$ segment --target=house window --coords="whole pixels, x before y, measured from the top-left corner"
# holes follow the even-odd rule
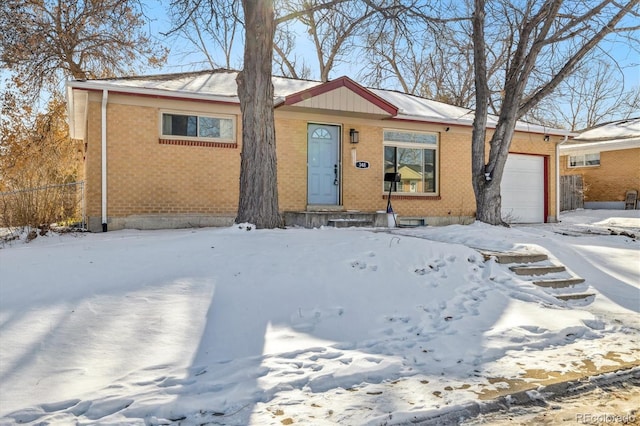
[[[317,139],[331,139],[331,135],[330,134],[326,129],[322,128],[318,128],[313,132],[312,137],[312,138]]]
[[[598,166],[600,165],[600,153],[592,153],[588,154],[584,154],[574,155],[569,156],[568,163],[569,168],[583,167]]]
[[[384,130],[384,173],[401,173],[401,181],[397,183],[384,182],[384,191],[388,192],[392,184],[391,192],[418,194],[434,194],[438,192],[437,183],[437,167],[438,137],[436,133],[417,132],[394,130]]]
[[[231,143],[235,141],[234,119],[230,117],[224,117],[200,115],[190,115],[162,112],[162,137],[197,139],[201,140],[219,142],[229,142]]]

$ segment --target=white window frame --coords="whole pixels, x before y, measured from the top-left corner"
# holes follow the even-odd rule
[[[392,195],[427,196],[439,196],[440,176],[439,172],[440,168],[439,162],[440,162],[439,148],[440,142],[440,135],[436,132],[432,132],[391,128],[385,128],[383,131],[383,147],[382,160],[383,168],[382,172],[385,173],[385,152],[384,147],[408,148],[413,149],[426,149],[435,151],[434,171],[433,171],[435,182],[434,187],[434,191],[430,192],[411,192],[411,184],[402,186],[403,191],[392,191]],[[413,142],[403,142],[386,140],[386,132],[396,132],[409,133],[419,135],[429,135],[435,138],[435,143]],[[388,194],[388,187],[385,191],[385,184],[383,181],[383,192]]]
[[[600,152],[590,152],[592,153],[587,153],[571,155],[567,155],[567,167],[570,168],[598,167],[600,166]],[[598,164],[587,164],[587,155],[596,155],[599,157],[597,158]],[[572,163],[572,159],[577,159],[573,162],[577,163],[574,166]],[[579,162],[576,160],[581,160]]]
[[[218,143],[227,143],[232,144],[236,143],[237,133],[236,116],[232,115],[216,114],[211,114],[179,110],[161,110],[159,113],[159,134],[162,139],[177,140],[188,140],[209,142]],[[223,138],[196,136],[179,135],[165,134],[163,123],[165,115],[193,116],[197,117],[198,128],[200,127],[200,118],[211,118],[221,120],[230,120],[232,124],[232,138]]]

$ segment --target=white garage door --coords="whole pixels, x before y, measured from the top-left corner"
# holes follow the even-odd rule
[[[544,157],[538,156],[515,154],[509,154],[505,167],[501,184],[502,212],[502,219],[509,223],[544,223]]]

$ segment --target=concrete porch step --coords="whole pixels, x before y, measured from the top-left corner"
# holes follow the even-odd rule
[[[595,293],[577,293],[573,294],[565,294],[553,295],[557,298],[561,300],[567,301],[576,300],[582,300],[586,299],[590,297],[595,297]]]
[[[514,272],[518,275],[543,275],[551,273],[563,272],[567,269],[561,265],[538,265],[524,266],[520,265],[510,267],[510,270]]]
[[[337,228],[358,227],[374,227],[374,220],[351,218],[338,218],[336,219],[328,219],[328,225],[333,226]]]
[[[495,256],[497,262],[501,264],[506,264],[515,263],[519,264],[524,263],[533,263],[548,260],[548,255],[541,253],[531,253],[509,252],[481,251],[486,261],[487,260]]]
[[[574,286],[585,282],[584,278],[575,277],[573,278],[554,279],[533,281],[533,285],[534,284],[541,287],[550,288],[564,288]]]
[[[386,213],[380,212],[352,211],[336,210],[308,211],[286,211],[283,215],[286,226],[297,226],[307,228],[315,228],[324,226],[345,227],[387,227],[387,217]]]
[[[582,301],[595,298],[596,294],[587,292],[589,285],[579,285],[585,283],[585,279],[573,275],[564,265],[549,261],[547,254],[537,253],[507,252],[481,251],[486,261],[494,257],[498,263],[504,264],[513,263],[509,268],[515,275],[529,277],[526,281],[543,288],[545,292],[562,301]],[[540,277],[548,274],[559,274],[547,279]]]

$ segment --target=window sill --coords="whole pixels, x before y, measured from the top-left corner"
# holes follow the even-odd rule
[[[159,139],[159,144],[171,145],[190,146],[208,147],[223,148],[237,148],[238,146],[236,142],[220,142],[206,141],[192,140],[170,139],[163,139]]]

